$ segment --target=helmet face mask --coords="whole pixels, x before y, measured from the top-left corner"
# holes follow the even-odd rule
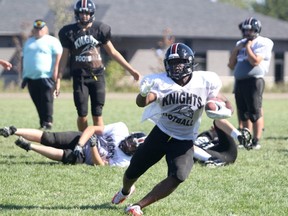
[[[194,52],[186,45],[182,43],[173,43],[168,49],[165,55],[164,61],[164,65],[168,76],[174,80],[180,80],[189,75],[192,74],[195,65],[194,62]]]
[[[75,3],[74,8],[74,12],[76,21],[82,24],[82,25],[86,25],[94,21],[95,17],[95,13],[96,9],[95,5],[92,0],[79,0]],[[81,18],[80,14],[82,13],[85,14],[89,14],[90,16],[90,17],[87,21],[82,18]]]
[[[133,133],[120,142],[119,147],[126,155],[131,156],[135,153],[139,146],[144,143],[146,136],[144,133],[140,132],[135,132],[137,133]]]
[[[252,17],[251,17],[242,22],[242,29],[244,37],[245,37],[251,40],[255,39],[260,34],[261,30],[261,22],[258,20]]]

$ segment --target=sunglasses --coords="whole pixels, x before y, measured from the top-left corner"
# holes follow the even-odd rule
[[[46,24],[44,21],[40,20],[36,20],[33,25],[34,27],[34,28],[38,29],[42,29]]]

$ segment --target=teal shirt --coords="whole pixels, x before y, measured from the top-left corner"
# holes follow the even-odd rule
[[[56,38],[50,35],[45,35],[38,39],[34,37],[30,37],[25,43],[23,49],[23,78],[37,79],[42,78],[52,78],[53,72],[55,62],[55,58],[57,54],[61,54],[63,50],[60,41]]]

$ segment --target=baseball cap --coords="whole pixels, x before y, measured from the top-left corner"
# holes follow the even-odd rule
[[[46,24],[43,20],[39,19],[38,19],[34,21],[33,26],[35,29],[41,29],[46,26]]]

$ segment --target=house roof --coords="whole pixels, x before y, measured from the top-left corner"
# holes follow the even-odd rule
[[[198,38],[239,39],[238,24],[246,18],[252,16],[258,18],[261,22],[263,27],[261,34],[274,39],[287,40],[288,22],[283,21],[251,11],[240,9],[228,4],[206,0],[183,0],[179,1],[171,0],[144,0],[140,1],[134,0],[95,0],[97,8],[96,15],[96,19],[103,21],[111,26],[113,36],[142,37],[148,37],[161,36],[164,28],[169,27],[173,30],[173,34],[182,38]],[[53,29],[53,17],[49,7],[48,0],[0,0],[0,13],[2,18],[0,21],[0,35],[13,35],[21,33],[24,27],[29,26],[36,18],[42,18],[48,21],[48,27]]]
[[[0,0],[0,12],[2,19],[0,19],[0,35],[18,35],[23,32],[30,31],[33,27],[33,22],[37,19],[42,19],[51,21],[47,25],[52,27],[53,20],[51,18],[51,10],[49,9],[48,0]]]
[[[252,16],[260,20],[262,24],[262,30],[261,34],[274,39],[283,39],[287,40],[288,22],[283,21],[251,11],[238,8],[228,4],[206,0],[183,0],[179,1],[171,0],[145,0],[141,1],[129,0],[96,0],[96,6],[98,6],[98,11],[103,11],[97,16],[97,12],[95,17],[112,26],[113,35],[138,37],[141,36],[159,36],[164,28],[169,27],[173,30],[173,35],[185,38],[225,38],[238,39],[239,35],[238,24],[245,19]]]

